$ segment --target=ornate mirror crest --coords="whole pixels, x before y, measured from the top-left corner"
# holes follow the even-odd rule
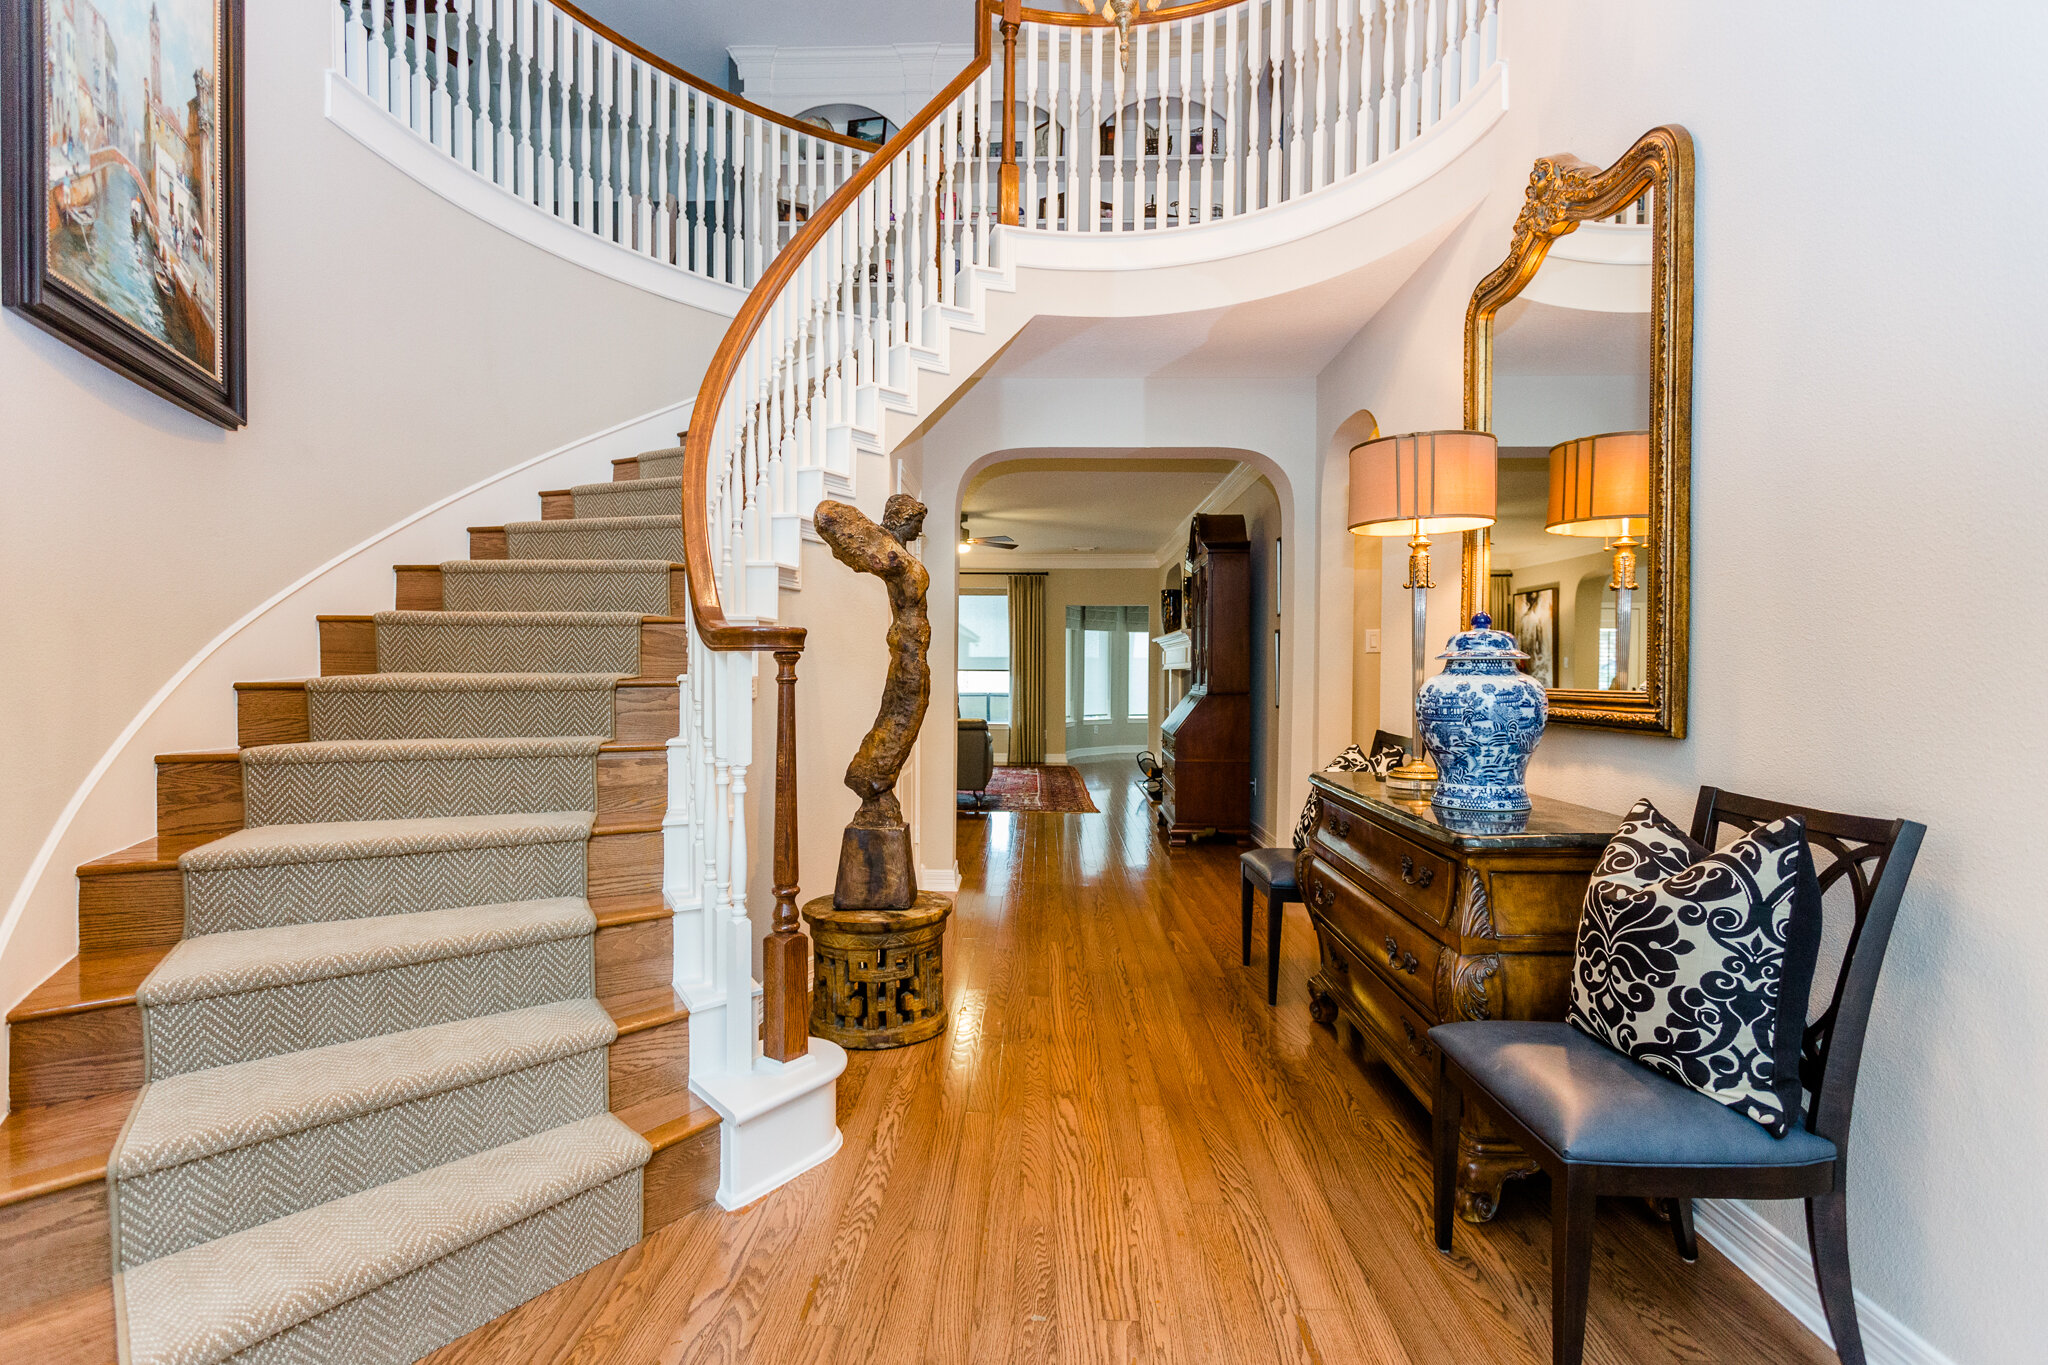
[[[1465,423],[1468,429],[1494,431],[1495,316],[1527,288],[1559,239],[1587,224],[1613,220],[1641,200],[1649,205],[1648,429],[1650,437],[1649,528],[1641,550],[1648,581],[1642,612],[1645,648],[1639,687],[1631,691],[1552,687],[1550,721],[1681,735],[1685,734],[1689,623],[1689,538],[1692,320],[1693,148],[1688,132],[1669,124],[1654,128],[1604,171],[1567,154],[1537,159],[1507,258],[1475,288],[1466,318]],[[1466,620],[1488,605],[1493,531],[1463,536],[1461,612]]]

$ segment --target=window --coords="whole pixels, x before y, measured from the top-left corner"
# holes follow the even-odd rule
[[[1150,698],[1150,641],[1145,627],[1141,626],[1137,631],[1128,635],[1129,658],[1127,716],[1149,718]]]
[[[1085,747],[1143,738],[1150,718],[1151,674],[1148,607],[1141,606],[1079,606],[1067,608],[1067,725],[1090,728],[1087,738],[1070,737],[1070,747],[1079,742]]]
[[[1010,717],[1010,650],[1007,596],[1006,592],[964,592],[959,600],[958,693],[962,718],[987,720],[991,724],[1008,724]]]

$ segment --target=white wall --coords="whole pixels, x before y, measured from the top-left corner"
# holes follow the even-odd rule
[[[1515,107],[1491,143],[1501,150],[1494,195],[1321,377],[1322,432],[1361,402],[1391,431],[1457,425],[1461,411],[1463,310],[1472,287],[1504,254],[1533,156],[1565,150],[1604,165],[1653,124],[1688,126],[1698,145],[1690,738],[1680,741],[1555,727],[1538,751],[1530,780],[1536,791],[1616,810],[1645,794],[1682,813],[1703,781],[1836,809],[1925,820],[1930,829],[1880,986],[1857,1110],[1850,1216],[1858,1284],[1881,1307],[1958,1363],[2038,1360],[2038,1136],[2048,1119],[2041,1077],[2048,1029],[2048,925],[2036,852],[2047,815],[2039,708],[2048,653],[2034,587],[2048,488],[2038,451],[2048,411],[2038,373],[2048,282],[2037,238],[2048,204],[2035,136],[2048,110],[2038,55],[2048,44],[2048,9],[2009,1],[1953,14],[1904,3],[1645,5],[1624,0],[1502,5],[1502,49],[1513,64]],[[1380,710],[1389,728],[1405,728],[1407,649],[1388,631]],[[1457,605],[1453,572],[1441,573],[1432,634],[1448,634]],[[1768,1216],[1797,1237],[1797,1205],[1773,1205]],[[1442,537],[1438,565],[1456,566],[1455,539]]]
[[[234,744],[234,696],[216,679],[172,694],[129,741],[66,824],[62,817],[103,755],[171,677],[221,632],[295,579],[423,507],[502,469],[639,414],[691,397],[725,322],[569,266],[490,228],[399,174],[325,121],[321,107],[329,18],[319,5],[248,6],[246,103],[250,426],[228,434],[149,395],[11,313],[0,319],[0,396],[9,497],[0,539],[0,633],[8,641],[0,704],[8,722],[0,766],[0,1005],[10,1006],[75,951],[75,865],[153,834],[153,753]],[[317,640],[310,609],[266,676],[317,673]],[[373,598],[319,609],[369,611],[391,604],[388,578]],[[467,553],[458,532],[438,549],[450,559]]]
[[[735,4],[712,0],[583,0],[579,7],[623,36],[708,81],[726,87],[731,69],[726,49],[735,45],[792,43],[818,47],[930,43],[973,44],[975,6],[968,0],[780,0],[767,4]]]

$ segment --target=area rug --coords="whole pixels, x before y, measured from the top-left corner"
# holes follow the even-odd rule
[[[995,768],[981,806],[988,810],[1054,813],[1097,813],[1098,809],[1092,801],[1079,771],[1069,765],[1033,765],[1029,766],[1000,766]]]

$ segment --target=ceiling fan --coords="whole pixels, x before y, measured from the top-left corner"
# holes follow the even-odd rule
[[[960,524],[959,553],[969,553],[974,546],[982,546],[1005,550],[1015,550],[1018,546],[1014,539],[1006,535],[987,537],[973,537],[969,531],[967,517],[963,513]]]

